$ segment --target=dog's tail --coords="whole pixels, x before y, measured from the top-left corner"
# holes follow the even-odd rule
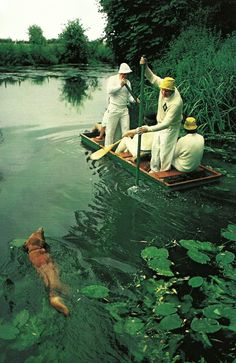
[[[62,313],[67,317],[69,314],[69,310],[63,302],[61,298],[58,295],[57,297],[53,291],[50,291],[50,296],[49,294],[50,300],[50,304],[57,310]]]

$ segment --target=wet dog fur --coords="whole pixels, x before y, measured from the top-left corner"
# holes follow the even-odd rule
[[[50,304],[57,310],[67,316],[69,315],[69,310],[64,304],[61,298],[59,297],[58,292],[62,292],[65,290],[65,286],[60,282],[59,275],[57,268],[48,252],[46,250],[46,245],[44,236],[44,232],[43,228],[39,228],[39,229],[31,234],[29,238],[24,242],[24,248],[28,253],[29,258],[31,262],[39,274],[42,278],[46,286],[49,290],[49,296]]]

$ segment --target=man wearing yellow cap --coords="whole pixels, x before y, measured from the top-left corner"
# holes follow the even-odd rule
[[[155,132],[152,147],[151,161],[150,165],[151,171],[164,171],[170,169],[175,147],[179,134],[181,123],[183,117],[182,115],[183,103],[179,92],[175,86],[175,80],[170,77],[166,77],[163,79],[153,73],[147,65],[146,59],[142,57],[140,61],[141,64],[146,63],[145,75],[148,80],[155,86],[160,88],[159,101],[158,99],[157,121],[157,125],[151,126],[143,126],[137,130],[138,133],[151,132]]]
[[[204,148],[204,140],[203,136],[197,133],[197,128],[196,119],[192,117],[187,117],[184,124],[184,129],[186,130],[187,134],[179,139],[176,145],[173,159],[172,164],[178,171],[183,172],[190,172],[196,170],[200,164],[202,159]]]

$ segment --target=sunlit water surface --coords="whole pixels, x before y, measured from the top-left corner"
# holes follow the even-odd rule
[[[24,362],[31,357],[30,362],[63,362],[100,363],[131,362],[129,352],[118,344],[111,319],[102,302],[83,297],[80,292],[81,288],[90,284],[103,284],[113,292],[132,281],[135,272],[144,266],[139,253],[153,238],[158,246],[165,246],[175,239],[196,239],[204,241],[220,242],[220,230],[230,223],[235,223],[235,206],[232,199],[216,192],[213,186],[206,189],[203,187],[181,192],[167,193],[157,186],[141,183],[139,190],[133,193],[128,192],[135,182],[134,177],[114,164],[107,157],[93,163],[89,158],[90,152],[83,147],[80,141],[80,133],[101,119],[106,106],[106,80],[113,70],[104,68],[92,69],[68,68],[50,71],[42,70],[29,70],[27,74],[20,72],[8,76],[2,74],[0,89],[0,194],[1,212],[0,220],[1,240],[0,269],[2,286],[0,291],[1,309],[0,320],[10,323],[20,311],[27,309],[32,317],[30,332],[38,338],[29,342],[29,333],[14,340],[0,340],[1,355],[0,362]],[[23,239],[40,226],[44,227],[51,254],[59,266],[61,278],[69,287],[69,293],[64,299],[72,312],[67,320],[48,305],[47,291],[28,260],[28,256],[19,248],[10,248],[9,243],[15,239]],[[235,167],[218,160],[208,160],[205,156],[205,162],[215,167],[220,167],[228,171],[229,177],[222,180],[220,184],[232,193]]]

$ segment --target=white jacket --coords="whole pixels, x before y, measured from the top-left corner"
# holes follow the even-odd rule
[[[134,98],[132,97],[125,86],[121,87],[121,81],[119,77],[119,74],[112,76],[108,79],[107,87],[107,91],[109,99],[109,105],[116,106],[114,107],[122,108],[127,107],[128,104],[131,103],[135,102]],[[131,88],[131,85],[129,80],[125,80],[127,81],[127,85]]]
[[[176,87],[173,94],[170,97],[166,98],[163,97],[161,91],[159,95],[158,105],[157,118],[158,124],[153,126],[148,126],[148,131],[158,131],[163,130],[169,128],[179,128],[183,117],[182,114],[183,106],[183,102],[179,92]],[[154,86],[159,87],[161,83],[163,79],[156,75],[151,71],[149,67],[147,67],[145,73],[147,78]]]
[[[195,133],[193,134],[188,134],[180,138],[177,142],[175,149],[174,156],[172,161],[172,165],[179,171],[184,172],[190,172],[195,170],[200,165],[202,158],[204,150],[204,139],[202,135]]]

